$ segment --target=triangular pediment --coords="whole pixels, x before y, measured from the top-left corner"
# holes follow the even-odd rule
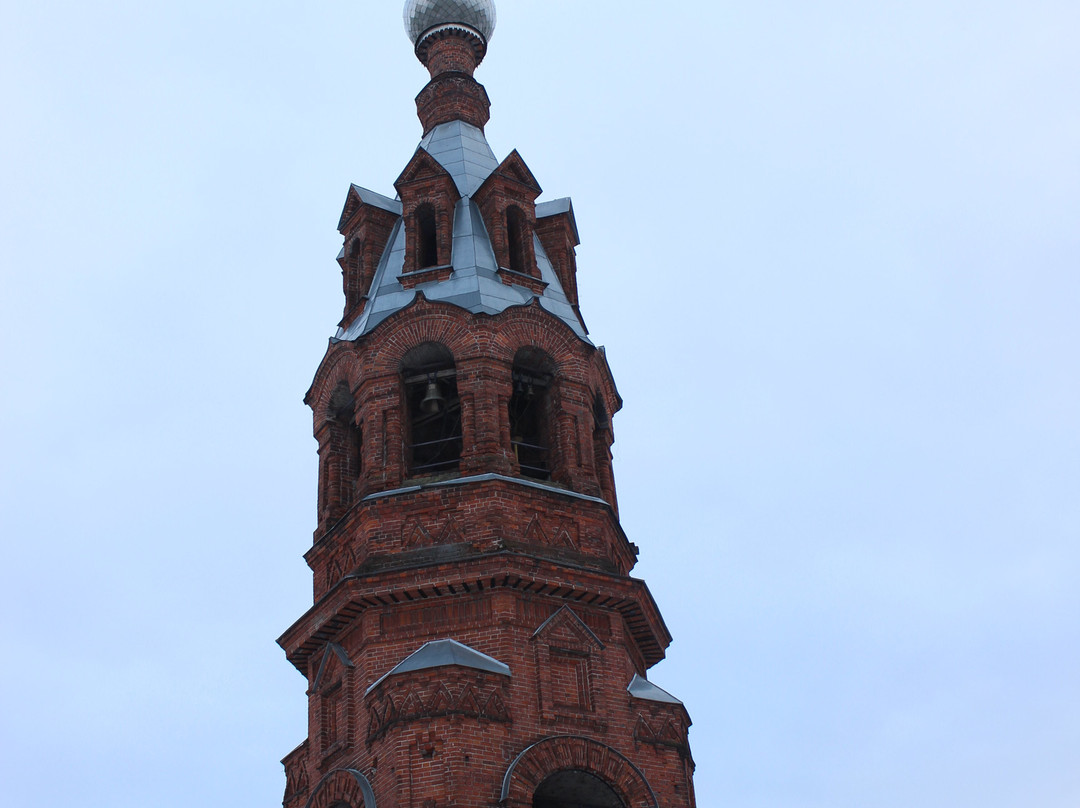
[[[452,639],[432,641],[427,643],[373,683],[364,694],[369,694],[388,678],[405,673],[436,668],[456,666],[510,677],[510,666]]]
[[[341,646],[335,643],[329,643],[324,653],[312,687],[313,692],[317,691],[324,685],[331,684],[340,679],[345,669],[354,667],[347,654]]]
[[[368,205],[390,214],[400,216],[402,211],[401,202],[353,184],[351,184],[338,225],[339,232],[343,231],[346,225],[356,214],[362,206]]]
[[[541,640],[555,646],[571,649],[586,649],[592,647],[603,650],[604,645],[596,635],[570,607],[564,606],[542,624],[533,634],[532,640]]]
[[[453,178],[448,172],[435,158],[422,148],[418,148],[412,158],[394,184],[400,193],[400,188],[416,182],[433,179],[444,179],[453,187]]]
[[[542,192],[537,180],[517,150],[515,149],[507,156],[493,174],[508,179],[525,186],[538,195]]]

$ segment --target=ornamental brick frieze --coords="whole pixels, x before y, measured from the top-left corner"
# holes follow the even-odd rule
[[[315,575],[316,597],[320,597],[344,577],[358,569],[408,566],[439,559],[424,550],[457,546],[470,556],[507,550],[537,554],[610,571],[629,571],[636,558],[636,547],[627,541],[612,510],[602,502],[566,495],[556,490],[541,490],[495,477],[476,483],[475,488],[436,484],[420,490],[407,490],[363,501],[338,525],[319,540],[306,557]]]
[[[688,729],[684,722],[677,717],[658,715],[655,712],[651,715],[639,714],[635,723],[634,736],[635,741],[646,744],[674,749],[684,756],[689,755]]]
[[[289,755],[282,762],[285,769],[286,779],[286,785],[283,804],[288,807],[294,804],[302,805],[309,790],[309,778],[307,768],[307,755],[309,743],[306,741]]]
[[[509,695],[504,677],[485,675],[464,675],[441,670],[434,672],[426,671],[416,675],[398,675],[380,685],[364,699],[368,717],[367,740],[369,745],[394,728],[425,720],[456,717],[484,722],[508,723],[512,721],[508,707]]]

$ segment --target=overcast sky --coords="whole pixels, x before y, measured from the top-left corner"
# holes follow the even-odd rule
[[[594,341],[605,345],[626,406],[616,420],[616,469],[624,526],[676,642],[650,678],[688,703],[699,805],[735,808],[1078,808],[1080,787],[1080,8],[1076,0],[849,0],[661,3],[499,0],[499,25],[479,74],[494,103],[487,137],[499,158],[517,147],[551,199],[572,194],[583,242],[579,250],[581,304]],[[48,808],[278,806],[285,782],[278,761],[306,736],[305,684],[273,642],[312,602],[305,552],[316,522],[316,447],[303,397],[342,311],[336,224],[350,181],[387,194],[422,136],[412,100],[427,78],[402,30],[400,0],[0,2],[0,360],[4,372],[0,408],[0,631],[0,776],[4,804]]]

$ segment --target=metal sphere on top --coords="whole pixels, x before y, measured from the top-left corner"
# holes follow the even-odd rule
[[[463,28],[469,32],[479,36],[485,47],[493,32],[496,24],[496,13],[494,0],[407,0],[404,10],[404,19],[407,33],[414,45],[418,47],[427,36],[449,28]]]

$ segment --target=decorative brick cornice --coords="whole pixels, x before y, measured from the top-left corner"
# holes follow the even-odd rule
[[[467,73],[454,71],[441,74],[432,79],[416,97],[417,114],[422,124],[425,135],[440,124],[456,120],[464,121],[482,130],[490,118],[490,101],[485,88]]]

